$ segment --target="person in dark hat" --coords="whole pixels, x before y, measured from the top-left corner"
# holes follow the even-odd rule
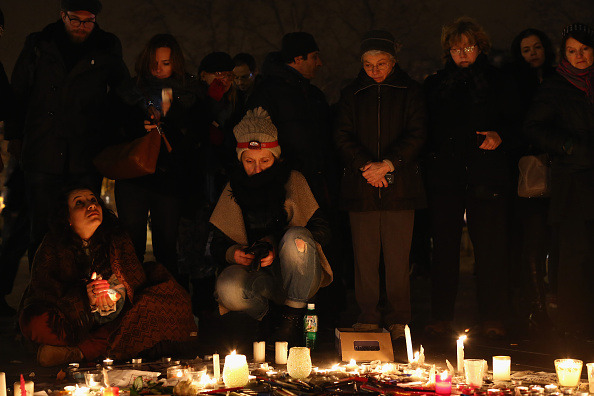
[[[97,0],[63,0],[61,4],[60,19],[48,25],[41,31],[29,35],[13,70],[11,82],[15,97],[14,117],[7,121],[5,137],[9,141],[9,152],[20,158],[24,172],[31,220],[31,239],[29,250],[30,263],[47,229],[47,219],[56,198],[57,193],[66,182],[83,182],[99,191],[101,186],[102,178],[92,164],[93,157],[109,143],[106,132],[114,129],[110,124],[107,96],[110,90],[129,78],[129,72],[123,60],[121,43],[116,36],[101,29],[97,23],[97,16],[101,9],[101,2]]]
[[[425,206],[425,195],[419,170],[418,157],[426,137],[426,114],[420,86],[399,68],[396,59],[396,42],[391,33],[381,30],[372,30],[363,35],[360,47],[362,67],[357,78],[342,91],[335,127],[335,140],[344,168],[341,186],[340,208],[349,212],[355,263],[355,292],[360,311],[358,322],[352,327],[357,331],[371,331],[383,324],[390,330],[392,339],[403,337],[405,325],[411,321],[409,273],[409,255],[412,238],[415,209]],[[378,308],[380,285],[379,262],[383,251],[387,299],[383,317]]]

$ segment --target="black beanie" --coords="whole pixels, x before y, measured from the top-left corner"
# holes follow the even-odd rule
[[[230,55],[224,52],[212,52],[204,57],[200,63],[199,68],[199,72],[205,71],[206,72],[211,73],[227,71],[233,71],[235,64],[232,59]]]
[[[566,41],[570,36],[577,40],[583,44],[591,47],[594,46],[594,29],[586,24],[579,23],[575,23],[565,27],[562,32],[562,46],[564,49]]]
[[[372,30],[367,32],[363,35],[360,47],[360,54],[362,55],[368,51],[376,50],[388,53],[396,57],[395,38],[391,33],[383,30]]]
[[[95,15],[98,15],[102,8],[102,3],[98,0],[61,0],[61,9],[65,11],[87,11]]]
[[[284,35],[282,39],[282,49],[281,51],[284,61],[288,63],[293,62],[295,57],[301,56],[306,57],[310,53],[320,51],[314,38],[311,34],[304,32],[293,32]]]

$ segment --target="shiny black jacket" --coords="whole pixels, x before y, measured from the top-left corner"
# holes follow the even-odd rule
[[[107,99],[108,91],[130,77],[127,68],[123,61],[121,44],[118,38],[96,26],[85,42],[79,46],[70,46],[62,20],[49,25],[40,32],[29,35],[14,68],[11,83],[15,96],[15,117],[7,123],[6,140],[23,139],[22,163],[24,170],[53,174],[72,173],[77,174],[94,171],[92,159],[108,142],[104,138],[111,127],[111,119]]]
[[[416,209],[425,206],[425,195],[418,163],[419,154],[426,138],[426,113],[420,86],[396,65],[393,71],[382,83],[376,83],[362,69],[357,78],[342,91],[334,133],[336,144],[344,166],[341,188],[341,208],[350,211],[400,210]],[[380,161],[389,159],[394,164],[394,183],[385,188],[376,188],[367,183],[360,170],[366,163]]]

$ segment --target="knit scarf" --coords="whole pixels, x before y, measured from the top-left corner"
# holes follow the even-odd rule
[[[594,89],[592,84],[592,80],[594,76],[594,66],[591,66],[585,69],[578,69],[571,65],[570,61],[563,59],[556,69],[558,73],[570,82],[574,86],[586,93],[588,100],[591,104],[594,104]]]

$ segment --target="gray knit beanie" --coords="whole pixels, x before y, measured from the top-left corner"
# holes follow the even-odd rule
[[[383,30],[372,30],[367,32],[363,35],[362,40],[360,46],[360,52],[361,56],[368,51],[376,50],[388,53],[395,57],[396,55],[396,45],[394,36],[390,32]]]
[[[237,143],[236,149],[239,161],[243,152],[249,149],[259,149],[266,148],[278,159],[281,153],[281,149],[278,143],[278,132],[266,110],[261,107],[252,110],[248,110],[242,120],[237,124],[233,130]]]

